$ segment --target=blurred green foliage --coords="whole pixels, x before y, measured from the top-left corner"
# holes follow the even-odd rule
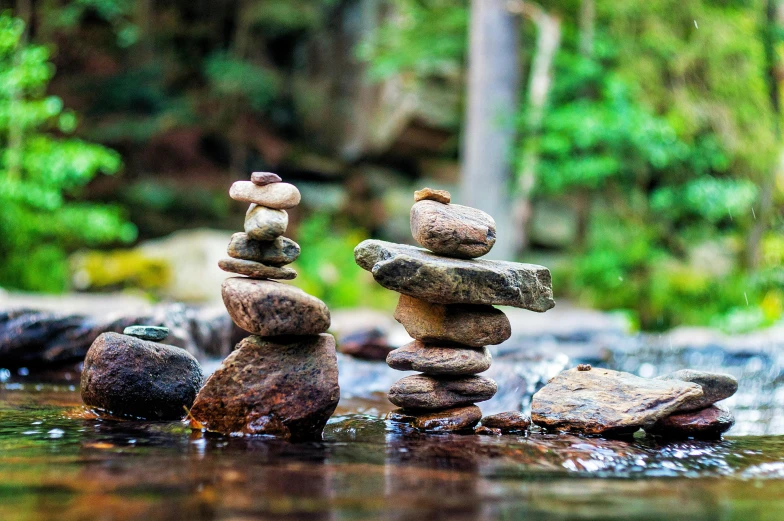
[[[116,242],[130,242],[136,238],[136,228],[125,220],[123,212],[118,207],[74,201],[81,187],[99,173],[113,174],[119,171],[122,163],[119,154],[104,147],[66,136],[76,127],[76,114],[65,109],[61,99],[46,94],[46,88],[54,72],[47,48],[26,43],[24,23],[5,12],[0,17],[0,152],[0,286],[43,291],[61,291],[67,284],[66,252],[85,245],[94,246]]]

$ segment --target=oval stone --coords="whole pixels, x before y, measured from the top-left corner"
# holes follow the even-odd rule
[[[261,186],[249,181],[237,181],[230,187],[230,197],[235,200],[252,203],[270,208],[279,209],[287,209],[295,207],[300,203],[301,197],[299,190],[292,184],[279,182],[268,184]]]
[[[519,432],[527,430],[530,425],[531,421],[529,417],[520,412],[514,411],[510,411],[482,417],[482,426],[492,429],[497,429],[503,432]]]
[[[387,364],[394,369],[406,371],[411,370],[433,375],[452,375],[459,376],[480,373],[489,369],[492,362],[492,358],[487,348],[445,347],[426,345],[419,341],[415,341],[390,352],[386,359]]]
[[[296,278],[297,272],[291,268],[267,266],[258,262],[240,259],[230,258],[220,259],[218,264],[221,269],[227,272],[244,275],[254,279],[267,279],[290,280]]]
[[[277,174],[269,172],[253,172],[251,175],[251,182],[257,185],[262,186],[274,183],[278,183],[283,180]]]
[[[264,337],[284,335],[315,335],[326,332],[330,325],[330,314],[326,305],[319,299],[306,293],[300,289],[289,285],[267,280],[258,280],[240,277],[225,279],[222,286],[222,295],[224,303],[233,321],[241,328],[250,333]]]
[[[285,237],[278,237],[271,241],[259,241],[251,239],[246,233],[236,233],[232,235],[227,251],[228,255],[234,258],[259,262],[267,265],[280,267],[294,262],[299,256],[301,251],[299,245],[294,241]]]
[[[465,206],[453,204],[444,204],[430,200],[422,200],[412,206],[410,214],[410,224],[413,237],[420,245],[437,254],[457,258],[475,258],[487,254],[496,242],[496,225],[492,217],[483,211]]]
[[[701,410],[678,413],[660,420],[650,428],[646,428],[646,432],[661,436],[673,438],[684,438],[688,437],[699,438],[716,438],[731,428],[735,421],[731,411],[719,405],[712,405]]]
[[[427,414],[419,414],[414,417],[412,424],[415,428],[430,432],[458,432],[466,430],[470,430],[480,421],[482,414],[480,408],[474,405],[448,409]]]
[[[494,396],[497,391],[497,383],[491,379],[478,376],[450,377],[438,377],[423,375],[413,375],[404,378],[395,383],[389,391],[388,398],[393,404],[403,408],[436,410],[471,404],[488,400]]]
[[[269,208],[263,206],[252,204],[249,209],[246,215],[244,225],[244,229],[248,236],[252,239],[260,241],[271,241],[284,234],[288,225],[288,215],[286,211]]]

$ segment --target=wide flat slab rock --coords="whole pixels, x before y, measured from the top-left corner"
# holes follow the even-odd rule
[[[550,271],[542,266],[530,264],[488,260],[467,260],[441,257],[420,248],[377,240],[365,240],[356,247],[354,253],[357,264],[373,274],[375,280],[385,288],[416,298],[441,304],[471,304],[506,305],[541,312],[551,309],[554,305]]]
[[[561,372],[532,397],[532,420],[536,424],[549,429],[578,432],[595,435],[613,435],[630,434],[642,427],[649,426],[679,410],[685,410],[703,398],[702,388],[698,384],[672,380],[658,380],[641,378],[629,373],[596,368],[586,371],[574,369]]]

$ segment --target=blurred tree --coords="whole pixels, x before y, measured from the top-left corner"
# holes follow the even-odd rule
[[[46,95],[46,87],[54,72],[46,48],[25,43],[25,23],[4,12],[0,17],[0,201],[3,209],[0,213],[0,285],[27,290],[62,291],[67,284],[66,252],[81,246],[133,241],[136,235],[135,227],[124,219],[122,211],[117,207],[73,201],[71,197],[98,173],[115,173],[121,168],[121,159],[115,151],[77,139],[64,137],[75,129],[77,123],[76,114],[64,109],[62,99]]]

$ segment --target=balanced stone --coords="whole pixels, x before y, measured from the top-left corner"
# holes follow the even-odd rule
[[[734,418],[730,411],[719,405],[712,405],[700,410],[678,413],[659,420],[651,428],[646,428],[646,432],[657,435],[673,438],[693,437],[698,438],[716,438],[731,428],[734,424]]]
[[[231,258],[220,259],[218,264],[221,269],[228,272],[240,274],[256,279],[269,279],[290,280],[296,278],[297,272],[291,268],[267,266],[258,262],[247,260]]]
[[[331,335],[323,334],[315,336],[288,337],[280,340],[250,336],[242,340],[207,381],[199,393],[190,413],[196,421],[191,425],[226,434],[237,433],[250,435],[269,434],[296,439],[319,439],[327,421],[336,408],[340,396],[335,341]]]
[[[297,206],[300,202],[301,196],[299,191],[295,186],[288,183],[274,183],[261,186],[249,181],[237,181],[230,187],[230,197],[235,200],[252,203],[270,208],[279,209],[288,209]]]
[[[258,205],[251,204],[245,218],[244,229],[248,236],[252,239],[260,241],[271,241],[284,234],[288,225],[288,213],[284,210],[273,209]]]
[[[532,422],[549,429],[572,431],[590,434],[620,435],[633,433],[642,427],[649,426],[690,404],[699,403],[703,396],[703,392],[699,385],[692,383],[641,378],[629,373],[594,368],[589,371],[569,370],[559,373],[532,397]]]
[[[703,409],[716,402],[727,398],[735,394],[738,388],[738,384],[737,379],[728,374],[718,373],[713,373],[688,369],[684,369],[656,378],[660,380],[691,382],[700,385],[703,391],[703,397],[700,401],[688,405],[689,410],[696,410]]]
[[[415,192],[414,197],[416,203],[423,200],[433,200],[445,204],[449,204],[451,201],[451,195],[448,191],[444,190],[432,189],[427,187]]]
[[[227,251],[229,256],[234,258],[264,263],[266,265],[279,267],[284,266],[293,262],[299,257],[301,251],[299,245],[294,241],[285,237],[278,237],[271,241],[259,241],[251,239],[246,233],[236,233],[232,235]]]
[[[482,426],[493,429],[498,429],[502,432],[521,432],[527,430],[530,425],[531,421],[529,417],[520,412],[514,411],[509,411],[483,417],[481,421]]]
[[[153,341],[161,341],[168,337],[169,329],[165,327],[141,325],[133,325],[127,327],[123,330],[123,334],[144,340]]]
[[[387,364],[394,369],[406,371],[411,370],[433,375],[470,375],[486,371],[491,366],[492,358],[487,348],[451,347],[428,346],[417,340],[390,352],[386,359]]]
[[[251,175],[251,182],[259,186],[263,186],[274,183],[278,183],[283,180],[276,174],[269,172],[253,172]]]
[[[87,353],[81,377],[81,396],[86,405],[103,409],[113,414],[154,420],[177,420],[185,416],[187,407],[192,405],[203,381],[203,374],[197,359],[181,348],[111,332],[101,334],[93,343]]]
[[[404,378],[395,383],[389,391],[388,399],[394,404],[404,408],[436,410],[471,404],[488,400],[497,392],[497,384],[491,379],[478,376],[468,376],[453,378],[435,377],[424,375],[413,375]]]
[[[403,325],[410,336],[418,340],[435,343],[452,342],[475,347],[499,344],[511,337],[511,324],[503,312],[488,305],[445,305],[428,302],[405,295],[401,295],[394,315],[395,319]]]
[[[453,204],[445,204],[430,200],[425,200],[413,204],[410,213],[410,226],[413,237],[420,245],[439,255],[461,258],[475,258],[486,254],[491,250],[496,240],[495,223],[491,216],[480,210],[465,206]]]
[[[374,279],[385,288],[419,299],[442,304],[470,304],[507,305],[542,312],[546,311],[554,306],[550,271],[543,266],[502,261],[453,259],[440,257],[420,248],[376,240],[365,240],[356,247],[354,253],[357,264],[373,274]]]
[[[239,277],[225,279],[222,286],[222,295],[224,303],[233,321],[241,328],[253,334],[262,336],[295,335],[315,335],[326,332],[330,325],[330,314],[326,305],[320,300],[295,287],[272,281],[251,279]]]

